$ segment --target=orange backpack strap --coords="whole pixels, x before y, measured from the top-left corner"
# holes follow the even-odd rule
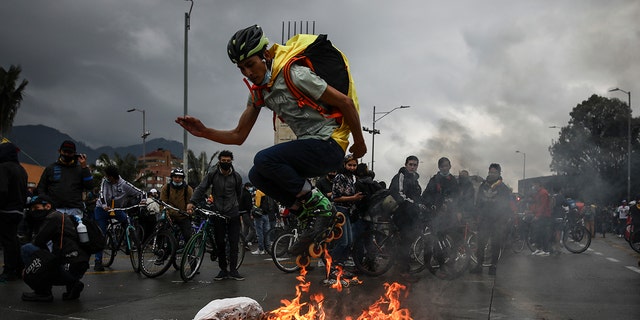
[[[326,118],[334,118],[340,125],[342,122],[342,112],[336,111],[330,113],[315,101],[303,93],[300,89],[296,87],[291,78],[290,69],[293,64],[297,62],[304,66],[306,66],[315,72],[314,68],[310,60],[307,56],[301,54],[295,56],[286,62],[281,72],[283,73],[284,79],[288,89],[291,93],[296,101],[298,106],[302,109],[305,105],[311,107],[320,113]]]

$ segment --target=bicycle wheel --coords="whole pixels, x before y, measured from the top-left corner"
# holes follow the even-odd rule
[[[534,232],[532,227],[530,227],[524,232],[526,235],[525,240],[527,247],[531,250],[529,251],[534,252],[539,249],[540,249],[540,246],[536,243],[535,232]]]
[[[271,251],[273,244],[274,241],[281,235],[287,232],[284,229],[280,227],[274,227],[276,228],[271,228],[267,233],[266,237],[268,242],[268,244],[265,248],[266,252],[270,255],[272,255],[272,251]]]
[[[238,270],[242,264],[244,260],[245,256],[247,250],[245,249],[248,247],[244,238],[240,237],[237,250],[238,250],[238,256],[237,261],[236,270]],[[230,260],[228,256],[227,258],[228,263]]]
[[[146,276],[152,278],[162,275],[171,265],[175,258],[176,250],[176,243],[174,238],[170,233],[163,231],[154,233],[142,244],[141,259],[141,272]]]
[[[511,226],[509,231],[507,240],[507,244],[511,249],[515,253],[519,253],[523,251],[525,245],[526,239],[523,231],[520,227],[516,226]]]
[[[204,232],[199,232],[191,237],[191,238],[185,247],[182,254],[180,270],[180,275],[184,282],[187,282],[192,279],[197,273],[202,264],[206,249],[206,242],[204,239]]]
[[[447,235],[441,239],[439,239],[433,235],[429,235],[424,239],[425,247],[425,264],[427,269],[435,276],[440,279],[447,280],[452,280],[461,276],[469,267],[471,259],[471,250],[467,243],[462,241],[456,245],[451,237]]]
[[[140,259],[141,245],[136,230],[132,227],[128,227],[126,230],[127,241],[126,245],[128,246],[129,250],[129,256],[131,264],[133,268],[134,272],[139,273],[140,271]]]
[[[176,249],[176,254],[172,264],[175,270],[180,270],[181,266],[181,262],[184,250],[186,246],[186,242],[181,232],[178,232],[175,237],[177,246]]]
[[[410,272],[413,273],[418,273],[422,271],[426,268],[424,261],[424,246],[423,235],[420,235],[412,244],[411,249]]]
[[[565,227],[562,238],[563,244],[567,250],[573,253],[581,253],[587,250],[590,245],[591,241],[591,233],[584,226],[580,225],[574,225]]]
[[[392,266],[395,261],[395,253],[397,249],[397,241],[392,237],[378,230],[370,230],[363,233],[361,237],[355,241],[353,251],[354,264],[358,270],[365,274],[373,276],[378,276],[387,272]]]
[[[632,249],[637,252],[640,253],[640,232],[635,231],[631,233],[629,239],[629,243]]]
[[[116,235],[115,228],[119,228],[118,225],[111,225],[107,228],[106,237],[106,242],[105,247],[103,251],[102,258],[102,264],[104,267],[108,267],[112,265],[119,248],[118,240]]]
[[[297,255],[293,255],[288,252],[289,248],[295,243],[296,237],[293,233],[286,233],[281,235],[273,242],[271,250],[272,252],[271,256],[273,261],[277,268],[284,272],[289,273],[294,272],[299,270],[299,267],[296,263]]]

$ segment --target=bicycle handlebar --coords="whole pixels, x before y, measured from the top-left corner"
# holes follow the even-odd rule
[[[208,216],[212,216],[226,220],[229,218],[225,216],[218,213],[218,212],[210,210],[200,207],[196,206],[195,209],[195,211],[199,211],[205,215]]]
[[[140,204],[140,203],[128,207],[116,208],[109,208],[108,212],[122,211],[126,211],[132,209],[142,207],[146,207],[146,204]]]
[[[152,201],[155,201],[159,203],[160,205],[178,212],[180,214],[184,216],[190,216],[186,211],[182,210],[179,209],[159,199],[155,199]]]

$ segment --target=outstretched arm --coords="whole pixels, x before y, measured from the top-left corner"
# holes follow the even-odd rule
[[[252,129],[257,119],[260,110],[259,108],[255,108],[251,105],[247,105],[239,120],[237,127],[231,130],[219,130],[207,127],[197,118],[189,116],[179,117],[174,121],[195,136],[205,138],[216,142],[229,145],[233,144],[240,145],[245,141]]]
[[[349,127],[353,136],[354,144],[349,149],[355,158],[361,158],[366,153],[367,149],[363,136],[359,115],[355,107],[354,101],[349,97],[332,87],[328,85],[326,89],[320,97],[321,101],[327,104],[335,107],[339,109],[343,116],[343,120]]]

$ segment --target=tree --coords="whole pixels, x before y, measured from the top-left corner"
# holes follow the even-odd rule
[[[22,70],[20,66],[11,65],[8,71],[1,67],[0,68],[0,137],[6,137],[10,133],[15,116],[20,105],[23,99],[24,90],[28,83],[24,78],[18,86],[18,79]]]
[[[552,143],[549,149],[552,159],[550,170],[560,175],[571,177],[569,184],[573,196],[599,202],[612,201],[611,197],[619,197],[626,195],[627,155],[627,123],[631,110],[628,105],[616,98],[610,99],[593,94],[588,100],[577,105],[570,114],[571,118],[567,126],[561,128],[558,140]],[[636,119],[632,119],[632,149],[637,146],[638,128]]]
[[[142,168],[142,164],[138,162],[136,157],[129,153],[123,159],[118,153],[114,153],[113,158],[109,157],[110,156],[104,153],[97,158],[96,167],[99,174],[94,174],[94,181],[96,181],[99,186],[104,173],[104,169],[109,165],[113,165],[117,167],[121,178],[130,182],[139,188],[144,189],[144,179],[146,179],[146,175],[139,176],[138,174]]]
[[[187,156],[188,160],[188,168],[190,168],[188,174],[188,180],[189,184],[193,186],[197,186],[208,172],[213,162],[216,158],[220,151],[216,151],[209,159],[207,156],[206,152],[201,152],[197,158],[192,150],[188,150]]]

